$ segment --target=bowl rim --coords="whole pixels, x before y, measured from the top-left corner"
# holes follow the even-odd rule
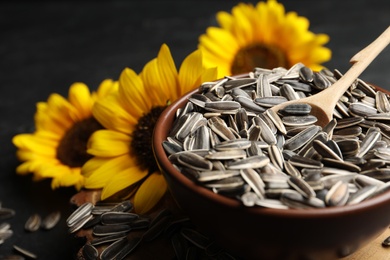
[[[153,136],[152,145],[155,158],[162,172],[165,172],[182,184],[187,188],[203,197],[213,201],[213,202],[222,206],[239,209],[254,214],[259,214],[271,216],[282,216],[286,218],[305,218],[310,219],[314,217],[331,218],[351,213],[362,213],[372,208],[376,208],[381,207],[390,203],[390,190],[372,198],[353,205],[348,205],[333,207],[306,209],[278,209],[258,207],[246,207],[236,199],[212,192],[211,190],[196,183],[188,178],[174,167],[169,160],[161,143],[165,141],[168,133],[168,128],[166,124],[172,125],[177,109],[182,107],[188,102],[188,98],[195,93],[199,93],[199,89],[195,89],[187,93],[171,104],[162,112],[157,121],[154,129]],[[371,84],[376,89],[390,94],[390,92],[381,88]],[[166,127],[167,131],[160,131]]]

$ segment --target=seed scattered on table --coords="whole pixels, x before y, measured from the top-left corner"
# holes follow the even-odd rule
[[[41,224],[41,219],[40,215],[35,213],[36,214],[31,215],[27,220],[24,227],[26,231],[32,232],[36,231],[40,228]]]
[[[36,254],[26,249],[16,245],[13,245],[14,250],[16,250],[16,251],[24,256],[25,256],[32,259],[36,259],[38,258]]]
[[[382,243],[383,246],[386,247],[390,247],[390,236],[386,238]]]

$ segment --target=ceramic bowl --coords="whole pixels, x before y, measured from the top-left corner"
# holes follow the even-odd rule
[[[166,139],[173,122],[177,109],[184,106],[190,96],[198,90],[194,90],[178,100],[163,111],[156,125],[153,140],[153,148],[157,162],[168,183],[171,192],[179,207],[183,209],[197,226],[230,252],[244,259],[335,259],[349,255],[376,238],[390,226],[390,191],[378,196],[354,205],[303,210],[295,209],[284,210],[255,207],[243,207],[239,201],[217,194],[193,182],[176,169],[170,162],[162,146],[162,142]]]

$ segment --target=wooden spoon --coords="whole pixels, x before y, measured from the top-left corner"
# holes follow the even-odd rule
[[[350,61],[353,65],[337,82],[320,92],[312,96],[296,100],[292,100],[275,106],[271,108],[274,112],[277,112],[288,105],[298,103],[307,103],[312,107],[311,114],[318,118],[317,125],[324,126],[332,120],[333,116],[333,112],[338,101],[351,85],[367,67],[378,55],[390,42],[390,25],[378,38],[365,48],[353,56]]]

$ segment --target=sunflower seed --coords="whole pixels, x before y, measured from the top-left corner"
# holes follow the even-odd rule
[[[94,246],[89,243],[88,243],[84,245],[81,251],[82,251],[82,256],[83,256],[85,260],[94,260],[98,259],[98,251]]]
[[[236,139],[232,140],[228,140],[214,145],[214,148],[219,151],[229,150],[234,149],[246,149],[250,147],[252,143],[250,140],[244,139]]]
[[[171,220],[171,216],[166,215],[154,220],[152,221],[154,221],[150,226],[150,227],[143,235],[142,239],[145,241],[151,241],[155,239],[160,235],[162,234],[164,230],[168,225],[170,220]]]
[[[268,97],[264,97],[256,98],[254,99],[254,103],[262,107],[267,108],[272,107],[274,106],[288,101],[288,99],[283,96],[272,96]]]
[[[316,197],[315,196],[315,192],[312,188],[306,181],[301,178],[295,177],[296,176],[291,176],[288,180],[288,182],[292,187],[306,198]]]
[[[204,108],[207,110],[217,112],[222,112],[226,113],[233,112],[237,112],[241,107],[240,103],[235,101],[209,101],[211,102],[206,102]]]
[[[10,229],[10,225],[9,224],[5,224],[8,226],[3,227],[1,231],[0,229],[0,240],[3,241],[4,241],[9,238],[13,235],[13,231]]]
[[[294,151],[302,147],[307,143],[317,134],[320,129],[320,127],[316,126],[310,126],[305,128],[305,129],[286,141],[284,145],[284,148],[289,150]]]
[[[232,176],[234,177],[225,178],[220,180],[208,182],[204,184],[206,187],[213,188],[235,188],[242,186],[244,183],[244,182],[241,177]]]
[[[225,89],[227,90],[231,90],[231,89],[239,87],[240,88],[246,87],[252,85],[256,83],[256,79],[250,78],[242,78],[240,79],[236,79],[227,81],[224,85]]]
[[[360,174],[368,176],[373,178],[379,180],[386,182],[390,181],[390,169],[388,168],[382,168],[380,169],[372,169],[361,172]]]
[[[124,212],[106,212],[101,215],[101,223],[105,225],[113,225],[124,224],[128,224],[139,218],[139,215],[134,213]]]
[[[390,236],[386,238],[382,243],[383,246],[385,247],[389,247],[390,245]]]
[[[280,209],[288,209],[288,207],[279,200],[273,199],[262,199],[260,200],[256,200],[256,205],[260,206],[261,207],[267,208]]]
[[[325,201],[329,206],[341,206],[345,204],[348,200],[349,194],[348,189],[348,185],[341,181],[339,181],[335,184],[334,184],[328,192],[326,196]]]
[[[315,116],[311,115],[307,115],[303,116],[286,116],[282,118],[283,123],[287,126],[302,126],[314,124],[316,121],[317,123],[317,119]]]
[[[199,155],[190,152],[186,152],[179,155],[178,160],[181,164],[195,170],[211,170],[212,168],[212,163],[208,160]]]
[[[207,155],[205,155],[205,159],[214,160],[225,160],[236,159],[245,158],[247,154],[244,150],[224,150],[226,151],[213,152]]]
[[[284,135],[287,133],[286,129],[281,119],[273,110],[269,109],[267,109],[265,113],[266,113],[267,117],[268,116],[275,126],[279,131],[281,133]]]
[[[259,174],[254,170],[252,169],[244,169],[240,171],[241,176],[257,195],[260,198],[264,198],[265,191],[264,186],[265,188],[265,185]]]
[[[261,136],[264,141],[269,144],[276,144],[277,141],[271,128],[263,119],[258,116],[251,119],[253,120],[253,124],[256,125],[260,126],[261,130]]]
[[[233,133],[229,128],[225,122],[217,117],[211,117],[208,121],[208,125],[212,131],[224,140],[231,140],[236,139],[235,135]]]
[[[349,127],[341,129],[335,130],[333,133],[334,136],[340,136],[341,138],[342,139],[352,137],[356,137],[362,134],[362,128],[359,126],[351,126],[353,127]]]
[[[124,239],[120,239],[111,244],[102,251],[100,255],[100,259],[102,260],[106,260],[111,259],[109,260],[117,259],[116,256],[120,253],[121,249],[125,247],[128,242],[127,238],[122,238]]]
[[[377,109],[373,107],[363,103],[351,103],[349,106],[349,111],[355,115],[360,116],[367,116],[372,115],[377,113]]]
[[[174,233],[171,238],[171,243],[175,253],[176,258],[179,259],[186,259],[187,257],[187,251],[189,246],[189,242],[178,232],[176,233]]]
[[[26,231],[32,232],[36,231],[40,228],[41,224],[41,218],[38,214],[34,214],[30,216],[26,222],[24,227]]]
[[[331,84],[321,73],[315,72],[314,72],[312,77],[313,79],[313,87],[314,87],[319,90],[322,90],[329,87]]]
[[[205,249],[208,245],[210,242],[210,240],[209,239],[193,229],[187,228],[182,228],[180,234],[185,238],[191,243],[196,246],[202,249]]]
[[[317,140],[314,140],[313,143],[313,148],[321,155],[326,158],[330,158],[335,159],[341,161],[343,161],[343,158],[341,158],[342,154],[341,154],[340,150],[337,145],[333,140],[330,140],[325,143],[321,141]]]
[[[118,240],[127,237],[128,232],[121,232],[119,233],[114,234],[110,235],[107,235],[99,237],[94,237],[93,241],[92,239],[91,241],[91,245],[96,246],[103,244],[104,244],[117,241]]]
[[[299,70],[299,74],[303,81],[306,82],[312,82],[313,80],[313,74],[314,74],[312,70],[309,68],[305,66],[304,66]]]
[[[310,168],[322,168],[323,166],[323,164],[319,161],[308,158],[302,157],[304,156],[294,155],[289,160],[291,164],[297,167]]]
[[[311,107],[309,104],[303,103],[300,104],[298,103],[294,104],[288,105],[287,106],[283,108],[280,112],[287,114],[294,115],[308,115],[311,111]]]
[[[56,226],[59,221],[61,217],[61,213],[59,211],[55,211],[46,216],[43,220],[41,226],[42,228],[47,230],[51,229]]]
[[[304,209],[307,208],[322,208],[325,206],[324,205],[323,201],[313,198],[307,199],[299,193],[297,192],[283,192],[280,199],[283,204],[290,208]]]
[[[268,157],[264,156],[254,156],[250,157],[234,161],[227,163],[227,169],[234,170],[246,169],[251,168],[259,168],[263,167],[269,163],[270,161]]]
[[[121,260],[126,258],[125,257],[127,256],[133,251],[135,250],[142,240],[141,237],[134,237],[132,238],[127,240],[127,243],[122,247],[120,251],[115,257],[115,259]]]
[[[89,216],[91,213],[94,206],[92,203],[88,202],[83,204],[79,207],[67,218],[66,222],[69,228],[76,224],[79,220],[84,218],[85,216]]]
[[[73,233],[79,230],[84,227],[85,224],[93,218],[93,215],[90,214],[90,215],[83,216],[82,218],[78,219],[79,220],[70,226],[69,231],[71,233]]]
[[[36,259],[39,257],[36,254],[28,250],[16,245],[13,245],[13,247],[16,251],[20,253],[24,256],[32,259]]]
[[[282,170],[284,167],[284,159],[281,150],[275,145],[270,145],[268,148],[268,153],[270,160],[273,164],[275,166]]]
[[[366,186],[360,189],[356,192],[350,195],[350,196],[347,203],[349,205],[353,205],[358,203],[368,198],[374,194],[377,189],[377,186],[373,185],[368,185],[370,186]]]
[[[97,225],[93,227],[93,234],[97,236],[105,236],[112,235],[120,233],[128,232],[131,230],[131,226],[127,224],[119,224],[115,225]]]
[[[235,176],[240,174],[240,172],[239,171],[229,170],[222,170],[218,171],[202,171],[198,173],[198,175],[197,180],[200,182],[207,182],[211,181],[220,180]]]
[[[286,83],[284,83],[280,89],[280,94],[288,100],[288,101],[295,100],[299,99],[299,97],[297,93],[296,93],[294,89],[290,84]]]
[[[360,172],[361,170],[361,168],[359,166],[349,162],[342,160],[335,159],[331,158],[323,158],[322,161],[326,166],[338,168],[353,172]]]
[[[357,117],[352,117],[344,118],[337,120],[337,126],[336,124],[335,129],[339,129],[353,126],[358,124],[364,121],[364,117],[360,116],[355,116]]]
[[[7,219],[13,217],[15,215],[15,211],[13,209],[5,208],[0,207],[0,219]]]
[[[249,191],[241,195],[240,198],[244,206],[248,207],[252,207],[256,205],[256,201],[260,199],[256,193]]]
[[[361,143],[360,148],[357,154],[355,155],[358,157],[363,157],[380,138],[381,136],[379,128],[370,128],[372,131],[369,132]]]

